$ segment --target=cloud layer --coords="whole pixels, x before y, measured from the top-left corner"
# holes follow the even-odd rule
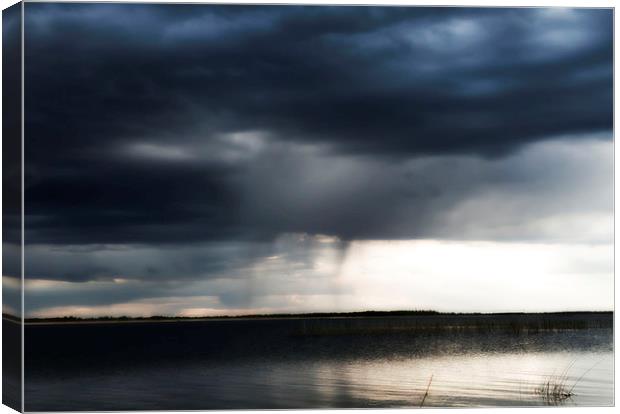
[[[571,139],[598,137],[608,142],[612,126],[612,16],[610,10],[327,7],[261,7],[223,6],[32,4],[27,7],[26,93],[28,241],[54,243],[123,243],[274,237],[281,232],[319,232],[347,238],[390,238],[383,223],[359,228],[367,214],[342,216],[347,203],[360,205],[359,187],[366,187],[369,198],[402,197],[406,191],[422,205],[437,197],[437,190],[411,172],[409,183],[394,183],[397,167],[416,157],[464,155],[475,158],[504,157],[519,150],[526,144],[560,136]],[[449,181],[450,168],[435,167],[431,181]],[[250,218],[245,208],[272,209],[271,217]],[[373,204],[377,217],[387,217],[400,208],[385,202],[386,211]],[[419,237],[413,225],[397,237]]]
[[[26,276],[42,281],[114,284],[116,279],[132,281],[119,287],[123,294],[85,294],[95,302],[123,303],[161,297],[214,296],[204,304],[236,309],[251,302],[253,280],[268,274],[299,274],[292,294],[329,295],[328,275],[337,275],[351,245],[376,240],[434,239],[438,240],[603,245],[612,243],[613,14],[602,9],[241,6],[34,3],[26,4],[25,94],[26,116]],[[216,283],[228,286],[214,292],[169,292],[172,283]],[[60,306],[63,301],[36,296],[32,306]],[[65,306],[83,306],[66,297]]]

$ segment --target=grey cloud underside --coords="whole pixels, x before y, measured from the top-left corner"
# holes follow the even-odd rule
[[[294,7],[231,7],[217,6],[28,4],[26,8],[26,209],[26,242],[51,245],[112,244],[169,245],[231,241],[251,243],[271,240],[283,233],[333,234],[345,240],[424,237],[514,239],[555,238],[518,226],[538,214],[549,215],[566,210],[611,211],[607,193],[590,198],[582,205],[565,193],[554,193],[555,200],[571,199],[572,203],[541,202],[542,211],[510,210],[515,225],[503,231],[472,232],[442,218],[464,201],[491,188],[515,188],[519,194],[548,194],[581,174],[549,175],[538,170],[539,176],[523,173],[523,164],[498,169],[496,161],[516,156],[529,145],[560,136],[567,142],[584,142],[583,137],[609,141],[612,127],[612,15],[611,10],[477,9]],[[469,217],[469,227],[486,221],[488,213]],[[552,162],[554,155],[547,150],[544,162]]]
[[[436,157],[404,161],[387,167],[381,161],[337,156],[319,156],[294,149],[263,153],[252,163],[236,185],[242,197],[236,228],[264,234],[278,233],[279,237],[220,239],[176,242],[164,239],[143,243],[99,245],[91,241],[102,237],[100,233],[80,233],[80,227],[94,228],[86,222],[76,226],[75,231],[81,238],[81,244],[28,244],[26,251],[26,274],[32,278],[78,281],[108,281],[118,278],[165,283],[152,289],[165,293],[169,281],[183,282],[219,279],[249,281],[255,273],[291,276],[294,280],[310,279],[318,274],[314,263],[321,252],[329,254],[334,267],[329,271],[337,275],[338,265],[347,253],[350,238],[408,239],[413,235],[421,238],[510,241],[591,245],[609,244],[613,239],[613,189],[606,184],[614,169],[608,143],[592,138],[575,144],[572,139],[540,143],[505,158],[481,160],[475,157]],[[193,227],[180,221],[171,223],[167,228],[193,235]],[[108,225],[119,231],[124,228],[141,229],[139,224],[118,224],[111,221]],[[302,236],[301,232],[319,234],[330,232],[340,235],[343,240],[321,236]],[[113,289],[132,290],[132,286],[120,286]],[[106,235],[115,234],[103,227]],[[266,260],[271,266],[259,265]],[[162,216],[162,229],[167,224]],[[5,249],[8,258],[12,251]],[[299,272],[304,276],[292,277]]]
[[[345,244],[332,239],[326,240],[314,237],[288,235],[279,237],[274,243],[241,243],[233,242],[196,244],[192,246],[169,246],[165,248],[129,245],[102,245],[53,247],[41,245],[27,247],[28,273],[31,279],[49,279],[57,281],[44,287],[26,284],[28,312],[55,306],[95,306],[134,302],[144,299],[163,303],[180,302],[185,307],[191,307],[190,299],[199,304],[220,308],[251,307],[256,299],[278,301],[277,297],[302,291],[307,295],[336,295],[344,290],[333,283],[334,274],[342,261]],[[9,249],[8,254],[18,254],[16,250]],[[60,283],[65,281],[89,283]]]

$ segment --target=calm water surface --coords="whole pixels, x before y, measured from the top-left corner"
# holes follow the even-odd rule
[[[541,396],[538,389],[547,381],[563,376],[565,385],[575,394],[560,405],[613,406],[613,337],[611,329],[591,329],[530,334],[478,333],[301,336],[292,335],[302,323],[297,320],[255,320],[133,324],[41,326],[27,326],[26,373],[26,409],[30,411],[76,410],[310,408],[419,407],[424,400],[423,406],[455,407],[464,406],[523,406],[557,404]]]

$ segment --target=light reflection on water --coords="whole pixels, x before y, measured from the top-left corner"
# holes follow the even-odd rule
[[[53,384],[39,385],[46,395],[46,406],[67,405],[66,394],[76,398],[69,406],[81,409],[97,401],[107,409],[128,409],[134,407],[149,409],[176,407],[181,403],[189,409],[210,408],[308,408],[349,407],[419,407],[432,374],[432,380],[424,407],[512,406],[547,405],[547,401],[535,391],[551,376],[560,374],[569,366],[566,384],[570,388],[575,384],[572,397],[562,402],[563,405],[608,406],[613,404],[613,356],[611,352],[545,353],[526,354],[479,354],[451,356],[447,355],[408,359],[362,360],[341,362],[329,361],[306,361],[299,363],[258,361],[240,364],[213,364],[175,367],[169,365],[91,378],[63,379]],[[31,396],[37,393],[37,385],[29,387]]]
[[[534,354],[511,354],[446,356],[376,361],[351,361],[340,363],[330,361],[310,363],[294,366],[285,363],[265,369],[255,365],[256,375],[251,380],[255,387],[263,387],[259,393],[250,391],[249,397],[260,406],[299,407],[419,407],[428,387],[429,391],[423,406],[451,407],[482,406],[525,406],[550,404],[536,391],[551,376],[560,374],[568,367],[566,383],[569,390],[575,384],[572,397],[563,401],[563,405],[607,406],[613,404],[613,357],[611,353],[538,353]],[[225,381],[210,389],[220,395],[231,391]]]
[[[613,362],[611,354],[589,353],[574,354],[568,353],[539,353],[535,354],[511,354],[442,356],[418,359],[348,363],[337,367],[319,365],[314,368],[314,382],[322,385],[322,389],[328,390],[323,399],[328,403],[339,387],[346,387],[352,399],[378,406],[419,406],[428,387],[429,392],[424,401],[424,406],[456,406],[543,405],[547,403],[537,391],[549,376],[558,375],[569,366],[566,383],[569,388],[576,383],[573,397],[563,402],[568,405],[609,405],[613,404],[612,369]],[[279,371],[275,376],[284,376]]]

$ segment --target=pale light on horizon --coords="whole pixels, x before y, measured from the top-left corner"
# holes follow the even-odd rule
[[[423,240],[401,241],[354,241],[340,253],[337,239],[317,235],[316,249],[304,250],[309,255],[302,260],[292,253],[296,242],[307,243],[309,235],[279,239],[276,252],[257,261],[244,273],[251,276],[251,286],[243,302],[230,303],[222,299],[231,291],[241,292],[243,286],[222,278],[213,278],[170,286],[168,296],[160,294],[128,301],[103,305],[87,304],[89,295],[106,294],[123,297],[130,291],[151,288],[154,282],[134,280],[117,277],[107,281],[74,282],[43,280],[28,280],[26,284],[26,304],[30,295],[42,294],[59,299],[78,296],[85,298],[85,304],[57,304],[29,310],[26,317],[89,316],[149,316],[154,315],[211,316],[277,313],[338,312],[372,310],[404,310],[426,309],[447,312],[527,312],[613,310],[613,291],[609,288],[613,283],[613,244],[558,244]]]

